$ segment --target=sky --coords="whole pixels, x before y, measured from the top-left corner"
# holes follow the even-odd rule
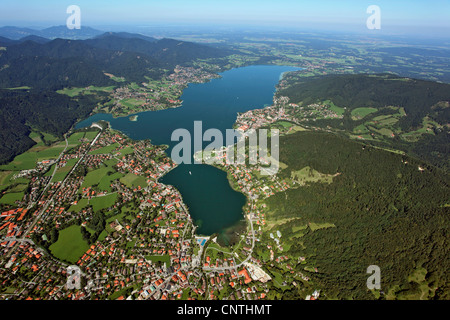
[[[248,25],[302,27],[316,27],[320,29],[340,30],[353,29],[358,30],[367,29],[366,22],[370,15],[366,10],[371,5],[377,5],[381,12],[381,30],[394,32],[450,33],[450,0],[317,0],[311,1],[293,0],[145,0],[0,0],[0,26],[10,25],[21,26],[43,26],[64,25],[68,16],[66,10],[69,5],[80,6],[82,26],[121,25],[148,25],[164,23],[181,24]]]

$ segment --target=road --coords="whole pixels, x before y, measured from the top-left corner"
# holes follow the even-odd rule
[[[100,131],[90,145],[86,150],[86,151],[80,158],[72,169],[66,176],[58,188],[53,194],[46,202],[43,206],[39,213],[30,225],[27,230],[23,233],[22,237],[25,238],[35,225],[42,217],[45,213],[50,204],[53,202],[53,198],[64,185],[64,184],[71,174],[75,169],[83,160],[86,155],[90,150],[97,140],[100,135],[101,135],[102,131]],[[67,134],[64,135],[66,143],[66,146],[57,159],[55,169],[53,173],[49,182],[44,189],[44,190],[38,198],[33,204],[37,203],[51,183],[52,180],[57,168],[57,165],[59,161],[68,147]],[[8,251],[7,257],[11,256],[11,255],[18,247],[19,243],[16,243],[12,249]]]
[[[57,165],[64,154],[68,147],[68,145],[67,134],[64,134],[65,143],[66,143],[65,147],[58,157],[54,164],[56,164],[52,174],[49,180],[49,181],[42,191],[40,195],[38,196],[36,200],[28,205],[28,209],[32,208],[35,204],[39,202],[39,200],[45,193],[47,189],[50,185],[56,172],[58,167]]]
[[[222,271],[235,269],[240,267],[252,257],[252,255],[255,243],[255,236],[253,226],[253,221],[250,217],[249,219],[250,225],[251,226],[252,240],[252,246],[249,254],[245,260],[238,264],[234,266],[224,267],[217,267],[213,268],[209,267],[203,267],[203,270],[206,271]]]

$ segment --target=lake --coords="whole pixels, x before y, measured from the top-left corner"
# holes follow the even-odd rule
[[[207,83],[191,84],[184,90],[181,99],[183,103],[181,107],[163,110],[138,113],[137,121],[130,121],[129,116],[125,117],[114,118],[109,114],[96,114],[77,124],[76,128],[88,127],[91,123],[101,120],[108,121],[112,128],[120,131],[135,140],[150,139],[153,144],[165,144],[169,146],[167,152],[170,157],[172,147],[179,142],[170,140],[173,131],[180,128],[186,129],[190,132],[193,140],[194,121],[202,121],[203,132],[210,128],[219,129],[225,138],[225,130],[232,128],[238,113],[271,105],[276,85],[284,72],[298,70],[299,68],[284,66],[272,66],[259,65],[233,69],[220,74],[221,78],[214,79]],[[242,209],[246,202],[246,198],[243,194],[232,189],[228,182],[226,173],[209,165],[197,164],[181,164],[160,179],[161,183],[173,185],[180,191],[194,221],[198,225],[197,234],[206,235],[217,233],[221,234],[244,219]],[[205,141],[203,148],[210,143]]]

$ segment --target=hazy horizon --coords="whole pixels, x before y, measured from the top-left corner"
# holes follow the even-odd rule
[[[278,1],[254,0],[241,1],[233,0],[226,1],[220,0],[211,1],[205,0],[176,0],[154,1],[135,0],[123,1],[88,1],[84,0],[70,1],[43,0],[38,2],[31,0],[16,1],[4,0],[0,5],[0,25],[34,28],[43,28],[65,24],[69,14],[65,11],[70,4],[80,6],[82,25],[102,30],[106,27],[111,28],[139,28],[177,25],[181,27],[252,28],[266,28],[298,30],[309,30],[347,32],[388,35],[418,35],[434,37],[447,36],[450,32],[450,21],[448,17],[450,10],[450,1],[438,0],[427,1],[349,0],[338,2],[330,0],[317,1],[283,0]],[[370,5],[377,5],[381,12],[381,30],[367,30],[366,21],[371,14],[366,11]]]

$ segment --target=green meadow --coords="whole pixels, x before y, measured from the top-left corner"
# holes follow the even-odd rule
[[[60,231],[59,234],[58,240],[49,247],[51,253],[58,259],[67,261],[71,263],[76,263],[82,255],[86,252],[89,247],[87,242],[83,240],[81,232],[81,227],[77,225],[72,225]]]
[[[92,205],[94,212],[111,207],[116,203],[118,195],[117,193],[114,193],[103,196],[100,196],[90,199],[89,204]]]
[[[15,201],[19,201],[23,199],[24,195],[24,192],[10,192],[12,193],[7,193],[3,195],[0,199],[0,204],[7,204],[14,205],[15,203]]]
[[[120,145],[117,143],[115,143],[95,150],[89,152],[89,154],[94,154],[92,155],[101,154],[106,154],[110,153]]]
[[[136,175],[132,173],[128,173],[123,177],[119,180],[129,188],[141,186],[142,187],[146,187],[147,185],[147,180],[145,177]]]
[[[73,88],[65,88],[61,90],[58,90],[57,93],[62,94],[69,95],[67,96],[73,97],[77,96],[81,94],[91,94],[96,91],[107,92],[111,92],[114,90],[115,86],[101,87],[94,86],[90,86],[86,88],[81,88],[77,87]]]
[[[115,173],[114,172],[113,168],[107,167],[105,166],[98,169],[93,170],[89,172],[88,173],[85,178],[82,184],[81,188],[84,188],[94,186],[99,184],[102,179],[103,178],[109,174]]]
[[[144,259],[152,261],[154,263],[159,262],[166,263],[166,266],[170,266],[170,256],[168,255],[148,255],[144,257],[146,258]]]
[[[65,142],[61,142],[51,146],[35,145],[29,150],[22,154],[15,157],[13,161],[5,165],[0,165],[0,170],[11,170],[15,171],[22,170],[31,169],[35,167],[37,162],[44,160],[51,159],[56,159],[65,148]]]
[[[88,200],[85,198],[83,198],[78,201],[76,205],[72,205],[68,210],[68,211],[73,212],[78,212],[82,210],[82,209],[88,205]]]
[[[291,179],[296,181],[302,184],[310,182],[314,182],[331,183],[333,179],[331,175],[323,174],[315,170],[308,166],[306,167],[305,167],[300,170],[295,171],[291,171]]]
[[[95,186],[98,191],[104,191],[111,192],[111,185],[113,181],[123,178],[124,174],[116,171],[112,166],[116,164],[118,160],[112,159],[104,162],[105,166],[101,167],[101,168],[90,171],[86,176],[80,189],[85,188]]]
[[[54,182],[58,181],[62,181],[67,175],[75,165],[77,163],[78,159],[69,159],[64,167],[61,167],[57,169],[52,181]],[[48,172],[53,172],[53,170],[52,170]]]
[[[360,108],[352,109],[351,114],[354,119],[359,119],[363,118],[367,115],[378,111],[378,109],[374,108],[366,107],[362,107]]]
[[[337,114],[338,115],[343,115],[345,111],[345,109],[341,107],[336,106],[331,100],[325,100],[322,104],[330,106],[330,110],[331,110]]]

